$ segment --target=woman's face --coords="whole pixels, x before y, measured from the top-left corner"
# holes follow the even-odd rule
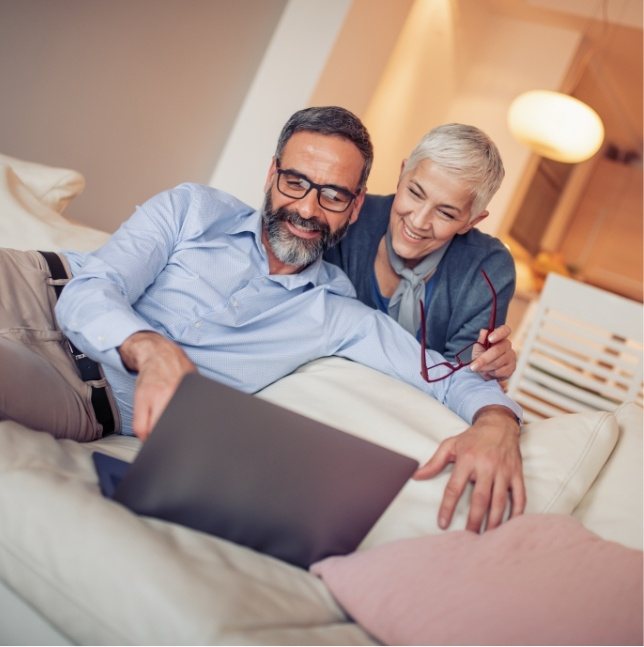
[[[434,251],[449,243],[455,235],[465,233],[488,215],[485,211],[471,219],[471,211],[473,197],[469,187],[456,177],[428,160],[423,160],[414,168],[402,174],[399,181],[390,216],[390,226],[393,248],[398,255],[405,260],[408,267],[413,267],[429,253]]]

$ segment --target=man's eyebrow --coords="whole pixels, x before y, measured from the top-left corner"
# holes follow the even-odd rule
[[[321,185],[335,190],[342,191],[346,192],[352,195],[358,194],[358,190],[354,191],[349,188],[345,186],[334,184],[327,184]],[[312,182],[305,174],[291,167],[286,168],[280,168],[281,171],[287,172],[307,181]]]

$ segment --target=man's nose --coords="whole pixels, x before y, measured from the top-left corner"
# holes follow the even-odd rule
[[[314,217],[318,217],[321,215],[322,211],[318,201],[318,196],[317,189],[311,187],[311,190],[302,198],[298,201],[297,206],[298,211],[303,218],[308,219]]]

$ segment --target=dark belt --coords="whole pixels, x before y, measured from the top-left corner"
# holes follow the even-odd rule
[[[98,387],[92,386],[91,401],[97,420],[102,426],[104,436],[114,433],[115,429],[115,422],[110,402],[107,393],[106,387]],[[75,362],[81,379],[86,382],[104,379],[98,363],[89,358],[69,340],[65,338],[65,344]],[[52,280],[70,278],[58,254],[51,252],[40,251],[48,266]],[[65,285],[53,285],[58,299]]]

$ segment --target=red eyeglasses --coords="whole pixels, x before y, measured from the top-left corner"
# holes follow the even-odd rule
[[[427,367],[426,358],[426,322],[424,304],[420,299],[421,330],[421,376],[427,383],[436,382],[445,379],[455,372],[468,365],[473,361],[473,359],[463,360],[462,357],[466,352],[478,344],[486,350],[492,345],[488,340],[488,338],[495,328],[497,308],[497,295],[490,279],[485,271],[480,270],[490,290],[492,297],[492,303],[485,341],[482,343],[476,341],[469,344],[463,348],[455,355],[456,363],[446,361]],[[447,372],[439,377],[429,378],[429,371],[443,366]]]

